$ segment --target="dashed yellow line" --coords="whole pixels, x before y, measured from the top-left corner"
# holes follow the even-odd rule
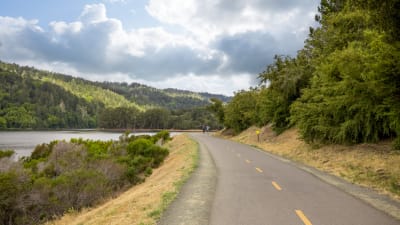
[[[250,163],[250,160],[246,159],[246,161],[245,159],[246,163]]]
[[[258,172],[262,173],[263,171],[259,168],[257,167],[255,168]]]
[[[276,189],[279,191],[283,190],[282,189],[276,182],[272,181],[272,184],[275,188]]]
[[[304,214],[301,210],[295,210],[295,211],[298,216],[303,222],[305,225],[312,225],[312,223],[310,221]]]

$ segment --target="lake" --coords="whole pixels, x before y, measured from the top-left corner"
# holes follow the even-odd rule
[[[123,134],[122,132],[109,132],[90,130],[74,130],[72,131],[0,131],[0,149],[5,150],[10,149],[15,150],[17,159],[23,156],[29,156],[36,146],[36,145],[44,143],[49,143],[54,140],[64,140],[68,141],[72,138],[79,138],[97,140],[118,140],[119,136]],[[136,133],[139,134],[148,134],[152,135],[153,133]]]

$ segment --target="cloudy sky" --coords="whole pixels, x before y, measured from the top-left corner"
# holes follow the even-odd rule
[[[314,26],[314,19],[319,1],[315,0],[99,0],[30,0],[0,0],[0,60],[63,73],[88,79],[103,81],[138,82],[161,88],[174,88],[231,95],[236,91],[257,84],[257,75],[271,62],[275,54],[295,55],[296,51],[302,48],[309,26]]]

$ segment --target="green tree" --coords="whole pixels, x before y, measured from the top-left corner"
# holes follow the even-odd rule
[[[211,103],[208,107],[207,105],[207,109],[214,113],[217,117],[219,122],[222,124],[224,123],[224,117],[225,117],[224,113],[224,109],[223,102],[220,100],[216,98],[212,98],[210,99]]]
[[[385,42],[385,34],[372,30],[365,30],[361,39],[351,42],[342,50],[333,52],[318,66],[313,79],[311,88],[305,90],[303,95],[292,107],[292,119],[299,127],[303,138],[308,141],[317,141],[339,143],[346,143],[373,142],[394,135],[398,128],[398,119],[399,110],[398,103],[399,83],[393,82],[398,76],[400,69],[399,63],[400,51],[393,46]]]
[[[12,128],[31,128],[35,126],[36,122],[36,121],[34,117],[30,111],[28,111],[25,107],[19,106],[21,107],[13,107],[7,108],[4,117],[7,121],[7,127]]]
[[[235,132],[239,132],[244,130],[251,126],[251,125],[256,123],[257,119],[257,106],[256,102],[257,90],[251,90],[249,91],[243,91],[237,92],[230,102],[225,108],[224,115],[225,113],[225,123],[224,125],[228,128],[232,128]]]
[[[4,117],[0,117],[0,129],[2,129],[7,128],[7,121]]]

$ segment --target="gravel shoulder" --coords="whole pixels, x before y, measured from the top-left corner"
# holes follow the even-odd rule
[[[199,142],[200,147],[199,150],[199,163],[198,167],[191,176],[191,177],[183,187],[175,200],[164,213],[158,224],[161,225],[204,225],[209,223],[210,215],[215,192],[215,189],[217,181],[217,172],[215,164],[205,145]],[[196,134],[190,135],[195,138]]]

